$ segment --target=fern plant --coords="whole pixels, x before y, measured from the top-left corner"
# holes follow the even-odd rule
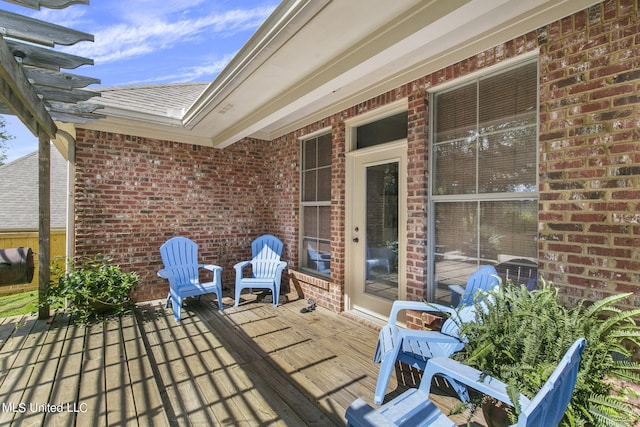
[[[640,317],[640,309],[620,310],[615,306],[632,294],[614,295],[589,305],[583,302],[572,308],[566,308],[558,301],[558,288],[542,280],[540,289],[529,291],[523,286],[503,286],[500,290],[487,293],[477,301],[477,322],[464,325],[463,330],[468,339],[468,344],[455,358],[507,383],[511,401],[518,402],[516,396],[521,393],[531,398],[538,392],[571,344],[580,337],[586,338],[587,346],[583,354],[574,394],[562,422],[562,426],[630,426],[640,417],[629,401],[631,389],[611,380],[615,379],[640,383],[640,364],[633,361],[633,352],[640,348],[640,328],[633,319]],[[513,414],[516,418],[521,408],[515,407]]]
[[[123,313],[133,305],[129,295],[139,281],[139,276],[135,273],[129,273],[122,271],[120,267],[112,264],[109,258],[99,256],[88,260],[75,259],[68,272],[60,262],[55,262],[52,266],[52,275],[54,279],[50,284],[46,296],[46,304],[58,310],[63,309],[71,315],[75,316],[75,321],[79,323],[87,323],[89,318],[105,312],[113,313],[118,315]]]

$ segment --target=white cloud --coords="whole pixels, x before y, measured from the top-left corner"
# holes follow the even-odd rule
[[[87,7],[70,7],[62,9],[51,9],[43,8],[38,11],[32,11],[25,9],[17,9],[13,12],[23,15],[32,17],[39,20],[74,29],[82,26],[82,22],[85,20],[89,10]]]
[[[174,47],[198,37],[205,37],[212,40],[228,37],[240,31],[256,28],[263,22],[272,10],[271,6],[253,9],[241,10],[233,10],[194,19],[181,18],[156,12],[145,17],[144,24],[130,15],[128,20],[137,22],[118,23],[102,28],[97,28],[94,33],[95,43],[84,42],[68,48],[63,48],[66,52],[94,59],[96,65],[138,57]]]
[[[127,82],[126,85],[131,85],[148,84],[170,82],[184,82],[210,80],[222,71],[235,55],[235,53],[225,55],[222,59],[220,59],[209,61],[204,60],[201,65],[176,69],[174,73],[163,75],[156,75],[151,78],[137,80]]]
[[[110,5],[113,11],[113,15],[119,17],[124,21],[136,25],[144,24],[146,22],[167,19],[171,17],[176,17],[188,15],[191,11],[195,9],[200,5],[205,4],[209,1],[209,7],[216,5],[208,0],[181,0],[165,1],[161,2],[157,0],[130,0],[126,1],[116,2]]]

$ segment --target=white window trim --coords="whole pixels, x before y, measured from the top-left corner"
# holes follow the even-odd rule
[[[408,98],[403,98],[403,99],[378,107],[373,110],[359,114],[351,118],[344,120],[345,126],[345,146],[347,152],[356,151],[356,140],[355,133],[358,127],[386,118],[390,116],[404,112],[408,110]]]
[[[428,187],[428,215],[427,246],[427,285],[425,289],[425,296],[428,301],[435,301],[435,266],[433,261],[435,257],[435,203],[453,202],[508,201],[539,201],[539,192],[481,193],[462,195],[433,195],[434,163],[434,138],[433,134],[434,128],[435,108],[429,108],[429,132],[427,146],[429,158],[429,173],[430,179]],[[498,64],[473,72],[468,75],[433,87],[427,90],[430,105],[434,104],[433,100],[437,94],[451,90],[492,75],[499,74],[534,61],[538,64],[537,82],[536,121],[538,128],[540,121],[540,74],[539,69],[540,57],[539,52],[533,51],[504,61]],[[536,153],[539,153],[539,132],[536,128]],[[536,173],[535,189],[539,189],[539,174]],[[536,171],[539,171],[539,156],[536,154]]]
[[[331,206],[331,199],[327,201],[303,201],[303,177],[304,153],[303,146],[306,141],[328,134],[332,136],[332,127],[329,126],[297,138],[300,155],[299,160],[300,167],[299,172],[300,187],[299,196],[299,204],[300,208],[311,206],[312,207]],[[323,274],[307,267],[303,267],[302,257],[307,255],[304,246],[304,218],[303,209],[299,209],[298,244],[298,269],[302,272],[326,280],[332,274]],[[329,166],[330,169],[334,168],[332,163]],[[331,239],[329,243],[331,244]]]

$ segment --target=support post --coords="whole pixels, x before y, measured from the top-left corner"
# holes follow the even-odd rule
[[[50,139],[46,131],[40,130],[38,135],[39,141],[38,157],[39,161],[39,237],[38,260],[38,298],[39,304],[44,303],[50,279],[50,176],[51,162]],[[47,319],[50,315],[49,305],[39,305],[39,319]]]

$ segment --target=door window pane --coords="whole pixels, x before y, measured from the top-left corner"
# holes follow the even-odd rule
[[[398,299],[398,260],[397,256],[398,234],[398,188],[399,166],[397,162],[371,166],[366,168],[366,252],[365,267],[366,275],[365,292],[384,299],[393,300]]]

